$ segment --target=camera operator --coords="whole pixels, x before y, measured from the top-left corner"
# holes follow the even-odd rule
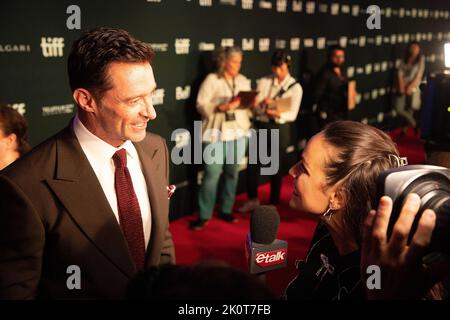
[[[429,265],[424,265],[422,261],[431,240],[432,233],[436,224],[436,213],[432,210],[426,209],[420,218],[417,229],[409,245],[407,245],[408,236],[413,225],[414,219],[419,210],[421,200],[417,194],[409,194],[397,220],[390,238],[386,237],[393,206],[391,197],[383,196],[380,200],[377,211],[371,210],[365,221],[361,254],[361,268],[363,280],[367,277],[366,271],[368,266],[375,265],[381,269],[381,289],[367,290],[367,299],[418,299],[422,298],[433,299],[441,299],[445,298],[446,293],[441,282],[450,275],[450,259],[441,260]]]

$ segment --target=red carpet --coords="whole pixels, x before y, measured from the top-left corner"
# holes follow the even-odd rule
[[[206,260],[221,260],[246,271],[245,251],[244,247],[246,235],[249,231],[249,214],[237,214],[239,221],[235,224],[227,223],[214,217],[202,231],[190,231],[189,222],[197,216],[187,216],[172,222],[170,228],[174,239],[178,264],[191,264],[195,262]],[[288,204],[292,190],[292,177],[286,176],[283,181],[281,204],[277,207],[281,218],[278,235],[279,239],[288,241],[288,268],[269,272],[267,278],[268,284],[277,295],[281,295],[289,281],[295,276],[296,272],[294,264],[296,259],[301,259],[305,257],[316,223],[312,220],[289,208]],[[410,164],[424,163],[423,143],[415,135],[411,129],[404,137],[397,131],[391,132],[391,136],[397,144],[401,156],[406,156]],[[268,183],[259,187],[260,201],[264,204],[268,203],[270,188]],[[239,194],[236,199],[236,208],[240,206],[247,198],[245,194]]]

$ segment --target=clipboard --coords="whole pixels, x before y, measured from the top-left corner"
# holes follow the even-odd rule
[[[259,92],[255,90],[250,90],[252,91],[240,91],[237,96],[238,97],[241,99],[241,104],[239,108],[246,108],[251,106]]]
[[[291,110],[291,102],[292,98],[290,97],[285,97],[287,98],[282,98],[275,100],[271,103],[268,106],[269,109],[275,109],[282,113],[285,112],[287,112]]]

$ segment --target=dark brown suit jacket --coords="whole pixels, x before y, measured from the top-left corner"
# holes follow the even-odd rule
[[[0,299],[22,299],[39,298],[62,299],[81,298],[120,299],[125,297],[128,282],[136,273],[136,268],[131,257],[126,241],[98,180],[70,126],[65,129],[36,147],[25,156],[0,172]],[[144,141],[134,144],[143,167],[152,213],[152,224],[151,235],[147,249],[146,267],[167,263],[175,263],[174,248],[169,229],[168,213],[169,207],[166,188],[168,184],[168,151],[164,140],[157,135],[148,133]],[[75,273],[67,271],[70,265],[79,266],[81,273],[81,289],[68,289],[66,281]]]

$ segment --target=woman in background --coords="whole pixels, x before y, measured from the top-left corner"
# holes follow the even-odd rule
[[[241,102],[237,96],[240,91],[247,91],[251,90],[250,80],[240,73],[243,55],[239,47],[228,47],[218,51],[217,60],[218,71],[209,74],[201,84],[197,99],[197,109],[202,117],[202,135],[204,162],[204,176],[198,192],[199,218],[191,224],[191,229],[198,230],[203,228],[211,218],[216,200],[216,195],[220,178],[223,173],[223,184],[221,189],[219,217],[227,222],[233,223],[237,221],[232,213],[238,180],[239,169],[240,163],[245,155],[247,134],[251,125],[250,120],[251,113],[248,109],[240,108]]]
[[[421,106],[421,92],[419,88],[424,72],[425,66],[425,61],[421,52],[421,48],[418,42],[414,41],[407,44],[404,57],[401,61],[397,71],[397,75],[394,90],[394,105],[395,109],[400,116],[406,120],[408,126],[410,126],[417,130],[417,123],[414,115],[414,111],[418,111]],[[407,126],[403,126],[403,134],[406,133]]]
[[[27,139],[27,125],[25,119],[15,110],[6,106],[0,105],[0,170],[1,170],[16,160],[24,154],[30,149]]]

